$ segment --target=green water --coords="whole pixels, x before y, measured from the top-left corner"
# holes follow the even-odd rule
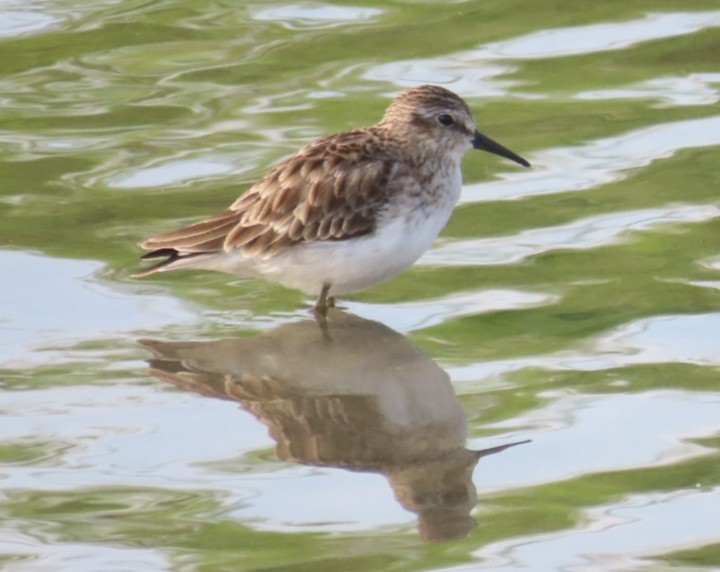
[[[5,1],[0,10],[0,263],[0,571],[444,570],[720,570],[720,263],[718,147],[720,143],[720,11],[716,2],[664,0],[556,3],[520,1],[305,3]],[[336,339],[328,346],[309,319],[303,295],[271,284],[200,272],[133,280],[139,240],[222,209],[279,159],[317,136],[375,122],[397,90],[421,83],[442,83],[467,98],[483,131],[533,162],[531,171],[479,152],[467,155],[462,202],[436,246],[416,266],[387,283],[349,297],[330,318]]]

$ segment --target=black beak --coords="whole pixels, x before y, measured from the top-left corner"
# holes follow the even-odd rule
[[[482,150],[507,158],[526,167],[530,167],[530,163],[518,155],[496,142],[476,130],[471,141],[473,146],[473,148]]]

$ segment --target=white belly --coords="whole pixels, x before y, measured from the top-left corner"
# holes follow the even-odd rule
[[[429,220],[426,224],[407,225],[401,220],[397,220],[371,235],[345,241],[325,241],[299,245],[284,253],[256,266],[254,270],[265,277],[289,287],[298,289],[310,294],[317,294],[325,283],[332,284],[330,295],[341,295],[366,288],[393,277],[411,265],[427,250],[439,231],[434,229]]]
[[[219,254],[203,258],[188,258],[186,264],[175,264],[167,268],[191,267],[215,270],[246,276],[258,276],[304,292],[311,295],[318,295],[326,283],[331,284],[330,295],[342,295],[367,288],[395,276],[411,265],[427,250],[446,224],[459,198],[461,187],[461,172],[458,164],[455,169],[436,174],[437,179],[430,184],[445,187],[433,200],[413,202],[407,196],[403,204],[396,204],[384,215],[374,233],[357,238],[337,241],[320,241],[298,244],[268,259],[248,258],[238,251]]]
[[[268,260],[259,262],[253,268],[254,272],[288,287],[295,288],[310,294],[318,294],[325,283],[331,284],[330,295],[341,295],[364,289],[393,277],[411,265],[427,250],[446,224],[459,197],[461,185],[459,169],[458,175],[440,199],[429,207],[417,209],[383,221],[374,234],[343,241],[321,241],[298,245]]]

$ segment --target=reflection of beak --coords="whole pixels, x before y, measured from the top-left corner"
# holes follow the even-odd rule
[[[507,158],[520,164],[526,167],[530,167],[530,163],[518,155],[476,130],[471,141],[474,148],[482,150]]]
[[[477,451],[473,451],[479,460],[480,458],[498,453],[503,451],[511,447],[532,442],[529,439],[508,444],[485,449]]]

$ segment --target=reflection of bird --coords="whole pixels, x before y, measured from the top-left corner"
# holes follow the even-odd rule
[[[182,389],[224,399],[237,401],[268,427],[280,459],[300,463],[380,473],[387,477],[401,506],[419,515],[420,531],[425,539],[438,540],[464,537],[476,522],[468,515],[477,501],[471,473],[480,457],[503,450],[506,446],[476,452],[464,448],[467,424],[448,377],[436,363],[403,336],[381,324],[333,310],[328,315],[333,329],[333,341],[327,341],[310,321],[287,324],[256,337],[205,342],[164,342],[144,339],[139,342],[156,355],[149,361],[151,374]]]
[[[529,162],[477,131],[475,122],[465,101],[443,87],[425,85],[399,93],[376,126],[333,135],[315,141],[275,167],[225,211],[189,227],[145,240],[140,246],[151,251],[142,258],[163,260],[135,276],[184,268],[216,270],[246,276],[259,276],[319,297],[315,309],[323,315],[330,297],[368,288],[403,271],[423,254],[445,225],[460,195],[462,176],[460,163],[463,156],[472,147],[495,153],[529,167]]]

